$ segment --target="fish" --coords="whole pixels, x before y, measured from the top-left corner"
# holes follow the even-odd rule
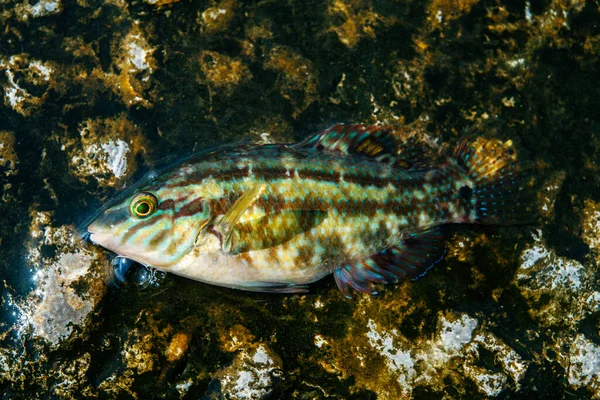
[[[503,141],[495,137],[467,135],[460,140],[451,154],[443,154],[414,130],[405,126],[340,124],[330,127],[295,144],[234,145],[190,156],[132,187],[114,204],[104,210],[87,228],[88,240],[123,257],[149,267],[209,284],[250,291],[277,293],[303,293],[309,291],[309,285],[331,274],[342,294],[349,298],[352,291],[376,294],[381,285],[420,278],[445,255],[447,236],[444,227],[455,223],[508,225],[529,222],[535,214],[531,199],[532,163],[519,159],[521,151],[512,140]]]

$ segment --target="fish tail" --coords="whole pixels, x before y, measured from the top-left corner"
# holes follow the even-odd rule
[[[472,188],[467,186],[460,188],[459,195],[468,200],[472,199],[471,203],[475,208],[474,222],[479,223],[506,225],[530,222],[536,215],[532,173],[533,163],[521,160],[522,154],[512,140],[504,142],[495,138],[485,137],[466,137],[461,140],[454,152],[454,156],[461,167],[465,169],[473,184]]]

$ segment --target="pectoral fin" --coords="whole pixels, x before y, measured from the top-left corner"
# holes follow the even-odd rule
[[[221,218],[215,221],[214,226],[214,230],[220,234],[223,239],[223,249],[225,252],[229,252],[230,244],[232,240],[233,229],[239,220],[240,216],[249,208],[253,205],[265,188],[264,184],[258,185],[244,192],[240,198],[238,198],[229,211]]]

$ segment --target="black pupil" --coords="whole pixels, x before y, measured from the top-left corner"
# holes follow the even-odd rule
[[[460,197],[468,201],[471,200],[473,193],[473,189],[467,186],[464,186],[459,189],[459,193],[458,191]]]
[[[142,201],[137,207],[136,209],[138,213],[139,214],[144,215],[149,213],[150,209],[151,208],[149,203],[146,201]]]

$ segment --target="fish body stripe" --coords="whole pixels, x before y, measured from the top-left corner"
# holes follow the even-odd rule
[[[451,222],[457,215],[468,216],[468,210],[460,205],[455,182],[463,176],[461,171],[450,164],[442,165],[437,169],[426,171],[413,171],[400,168],[391,168],[372,161],[325,156],[318,161],[311,158],[297,159],[290,157],[246,157],[240,159],[231,158],[212,162],[186,163],[175,169],[153,184],[149,189],[159,199],[159,210],[152,216],[135,224],[127,229],[122,238],[123,242],[132,242],[143,235],[144,243],[157,245],[162,239],[165,257],[176,259],[189,250],[190,243],[182,244],[175,237],[167,239],[157,231],[163,230],[167,220],[178,229],[193,229],[203,223],[202,219],[208,218],[206,207],[209,203],[214,213],[210,218],[226,213],[233,203],[246,191],[257,185],[267,184],[266,190],[243,216],[241,222],[247,221],[286,211],[301,210],[323,211],[349,227],[358,223],[367,223],[367,219],[382,214],[381,221],[370,225],[382,229],[382,235],[394,234],[397,230],[412,227],[425,227],[439,223]],[[396,225],[383,223],[385,219],[392,221],[395,215]],[[291,252],[311,253],[302,247]],[[439,207],[439,201],[453,204]],[[318,235],[312,239],[319,242]],[[362,247],[354,243],[355,248]]]

